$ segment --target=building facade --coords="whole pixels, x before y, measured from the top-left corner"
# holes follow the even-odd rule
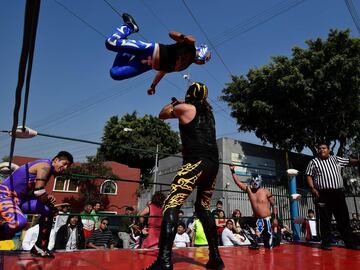
[[[244,209],[245,215],[251,215],[251,209],[246,198],[247,206],[244,208],[242,202],[246,196],[242,200],[242,196],[247,194],[240,194],[239,189],[233,181],[227,164],[231,163],[236,165],[235,170],[240,179],[245,182],[254,174],[262,176],[263,184],[277,188],[280,195],[286,197],[287,189],[286,185],[287,181],[286,171],[289,166],[300,171],[297,181],[300,188],[305,185],[304,173],[307,163],[311,158],[310,156],[294,153],[287,154],[283,151],[264,146],[248,143],[226,137],[217,139],[217,143],[219,151],[219,158],[220,165],[215,188],[211,204],[214,209],[218,200],[223,201],[225,211],[228,216],[232,210],[240,207]],[[157,173],[155,190],[160,190],[166,193],[177,169],[182,165],[182,158],[172,156],[160,160]],[[185,204],[182,208],[187,215],[191,215],[196,196],[196,192],[192,193]],[[149,193],[144,193],[142,197],[149,197]],[[140,205],[144,204],[145,199],[141,199]]]

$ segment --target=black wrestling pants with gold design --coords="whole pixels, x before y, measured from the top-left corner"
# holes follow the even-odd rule
[[[195,209],[209,210],[211,198],[214,190],[219,165],[215,162],[203,159],[198,161],[192,162],[184,161],[183,166],[177,171],[170,188],[170,192],[164,203],[163,212],[170,208],[176,208],[180,209],[186,199],[196,187],[198,188],[195,206]]]
[[[216,266],[224,266],[219,253],[217,240],[216,225],[214,219],[209,210],[210,202],[214,189],[216,177],[218,170],[218,163],[206,160],[201,160],[193,162],[184,160],[183,165],[177,172],[171,185],[170,192],[163,205],[163,217],[159,242],[159,252],[156,261],[149,267],[145,270],[173,270],[172,257],[172,248],[177,229],[179,210],[187,198],[194,189],[198,187],[197,196],[195,206],[195,210],[199,218],[203,225],[205,234],[208,240],[209,248],[209,261],[206,265],[207,268],[214,269],[223,269]]]

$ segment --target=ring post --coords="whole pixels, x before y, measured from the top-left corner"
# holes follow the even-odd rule
[[[298,203],[297,201],[300,195],[300,194],[297,193],[296,180],[296,176],[298,175],[298,171],[294,169],[288,169],[287,172],[289,179],[289,188],[291,200],[290,198],[291,221],[291,225],[293,233],[293,237],[294,241],[299,241],[300,239],[300,224],[295,224],[294,220],[299,217],[299,210]]]

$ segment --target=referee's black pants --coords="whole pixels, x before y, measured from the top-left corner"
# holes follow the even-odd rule
[[[320,217],[320,232],[321,236],[322,244],[326,245],[330,245],[331,220],[333,214],[336,221],[337,227],[344,241],[346,246],[351,246],[353,242],[350,225],[349,213],[348,210],[343,189],[320,189],[319,192],[320,197],[316,200]]]

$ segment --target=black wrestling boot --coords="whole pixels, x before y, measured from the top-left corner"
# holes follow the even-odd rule
[[[51,259],[55,258],[55,257],[52,252],[50,252],[47,248],[44,250],[40,248],[35,244],[30,251],[31,255],[35,257],[47,258]]]
[[[0,224],[0,241],[5,240],[9,240],[13,238],[14,237],[14,233],[5,233],[5,228],[3,224]]]
[[[344,237],[344,240],[345,248],[355,250],[360,250],[360,241],[355,233],[350,233],[348,237]]]
[[[200,211],[196,211],[196,213],[198,217],[201,222],[208,242],[209,252],[209,260],[206,265],[207,270],[208,269],[212,269],[221,270],[225,268],[225,266],[221,258],[218,247],[218,238],[216,226],[214,218],[209,210],[202,210]]]
[[[126,23],[133,31],[133,33],[135,33],[139,31],[139,27],[136,23],[134,19],[130,14],[124,13],[123,12],[122,16],[124,23]]]
[[[144,270],[173,270],[173,266],[171,257],[172,251],[173,242],[177,231],[178,216],[179,210],[176,208],[170,208],[165,211],[163,217],[163,221],[162,221],[160,237],[159,242],[159,252],[157,258],[153,264]]]
[[[42,257],[47,258],[53,258],[55,257],[52,252],[49,251],[47,247],[48,247],[50,234],[52,227],[53,219],[53,215],[52,213],[47,216],[43,216],[42,214],[39,220],[39,234],[36,242],[34,246],[31,250],[31,254],[34,256]]]
[[[257,243],[251,243],[249,247],[248,248],[253,250],[257,250],[261,248],[260,247]]]
[[[331,246],[330,242],[326,241],[322,241],[320,245],[320,249],[324,250],[329,251],[331,250]]]

